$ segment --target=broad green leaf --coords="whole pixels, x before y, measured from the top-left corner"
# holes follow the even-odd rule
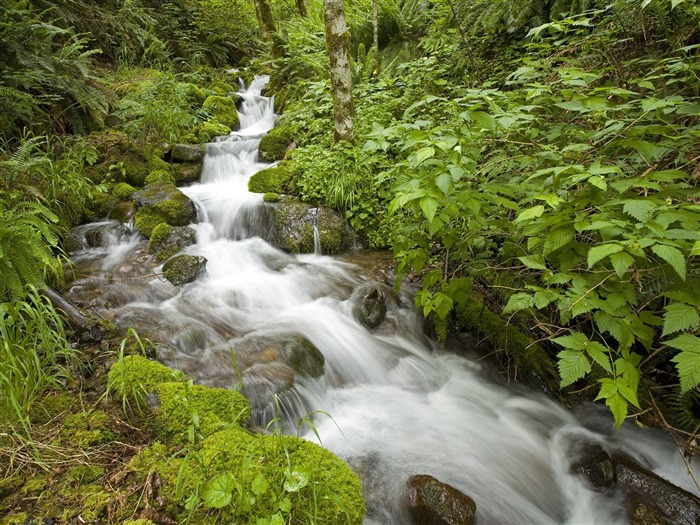
[[[622,251],[624,252],[615,253],[610,256],[610,259],[614,269],[618,277],[622,278],[635,261],[632,256],[626,252]]]
[[[232,499],[232,494],[235,487],[235,479],[232,473],[227,473],[216,476],[208,481],[205,486],[202,493],[202,499],[205,506],[212,508],[222,508],[231,503]]]
[[[589,356],[599,365],[609,373],[612,374],[613,372],[610,360],[609,353],[607,348],[601,344],[593,341],[590,341],[586,347],[586,351]]]
[[[310,478],[310,474],[309,470],[301,467],[296,467],[295,469],[289,470],[285,473],[285,481],[283,485],[286,492],[297,492],[307,485]]]
[[[664,316],[664,323],[662,337],[679,331],[697,327],[700,321],[700,317],[697,310],[694,306],[683,303],[676,302],[667,306]]]
[[[253,492],[256,496],[260,496],[266,493],[268,487],[268,483],[263,473],[258,473],[252,483],[252,488]]]
[[[506,315],[534,306],[534,298],[531,294],[527,293],[517,293],[510,296],[508,302],[504,308],[502,313]]]
[[[686,278],[686,264],[685,259],[681,251],[674,247],[661,244],[656,244],[651,247],[651,249],[654,253],[669,264],[681,278],[684,282]]]
[[[547,255],[556,251],[562,248],[574,240],[574,229],[568,226],[563,226],[565,227],[556,228],[547,235],[543,248],[543,254]]]
[[[629,386],[636,392],[640,379],[639,362],[642,360],[640,355],[633,352],[615,360],[615,369],[616,373],[624,378]]]
[[[597,176],[588,177],[588,183],[602,190],[606,190],[607,188],[607,183],[603,177],[595,175]]]
[[[518,257],[519,260],[528,268],[542,270],[547,270],[544,257],[541,255],[537,254],[532,256],[526,256]]]
[[[619,385],[613,380],[608,378],[604,378],[598,381],[602,385],[596,400],[604,399],[606,404],[610,409],[613,415],[617,429],[619,428],[627,415],[628,411],[628,400],[625,399],[619,390]]]
[[[671,340],[665,342],[666,345],[679,350],[683,351],[700,353],[700,337],[686,333],[679,336]]]
[[[606,257],[616,253],[622,252],[625,247],[618,243],[605,243],[607,244],[602,244],[591,247],[588,252],[587,259],[588,269],[592,268],[595,264]]]
[[[528,220],[540,217],[544,212],[546,208],[542,205],[537,205],[533,207],[525,210],[518,215],[514,221],[516,224],[523,221]]]
[[[290,512],[292,507],[292,503],[290,499],[286,496],[278,505],[279,509],[283,512],[288,513]]]
[[[442,173],[435,178],[435,183],[438,187],[442,191],[445,196],[452,190],[453,186],[453,179],[451,173]]]
[[[435,149],[432,147],[425,147],[418,150],[415,154],[415,165],[417,166],[429,158],[433,157],[435,154]]]
[[[700,255],[700,240],[698,241],[696,241],[691,249],[690,254],[691,255],[695,256]]]
[[[668,345],[682,351],[671,359],[676,363],[681,385],[682,392],[686,392],[700,384],[700,338],[689,334],[684,334],[666,343]]]
[[[624,202],[623,208],[623,212],[633,217],[639,221],[644,223],[650,220],[657,206],[656,204],[647,200],[628,200]]]
[[[553,342],[560,345],[567,349],[582,351],[586,349],[586,348],[590,342],[588,338],[584,333],[576,332],[570,335],[558,337],[552,339]]]
[[[684,0],[671,0],[671,9],[675,9],[678,5],[683,3],[686,1]]]
[[[591,370],[591,365],[587,357],[582,351],[570,350],[564,350],[558,353],[558,366],[561,379],[560,385],[562,388],[568,386],[587,375]]]
[[[433,221],[436,212],[438,207],[437,201],[433,197],[427,196],[422,198],[419,202],[419,204],[425,216],[429,223]]]

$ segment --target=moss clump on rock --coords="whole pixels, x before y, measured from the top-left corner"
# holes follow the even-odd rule
[[[145,394],[155,391],[155,387],[159,384],[186,380],[182,372],[173,370],[162,364],[139,355],[131,355],[119,360],[111,367],[108,373],[108,391],[131,402],[141,403]]]
[[[208,114],[219,122],[230,127],[232,129],[236,129],[240,124],[235,102],[227,96],[213,95],[206,98],[201,108],[208,112]]]
[[[293,192],[293,182],[297,174],[296,165],[290,161],[283,161],[278,164],[269,168],[264,169],[254,174],[250,179],[248,185],[249,191],[256,193],[266,193],[287,194]]]
[[[160,262],[164,261],[173,256],[188,246],[196,243],[196,232],[192,229],[188,227],[175,227],[162,223],[155,227],[149,240],[149,251],[156,254],[156,261]]]
[[[176,286],[193,282],[199,275],[205,267],[207,261],[206,257],[183,254],[170,259],[163,266],[163,273],[166,279]]]
[[[230,127],[218,121],[218,119],[212,118],[205,122],[197,128],[196,133],[198,140],[203,143],[211,142],[212,139],[218,136],[223,136],[228,135],[232,132]]]
[[[158,169],[151,172],[145,179],[144,183],[147,185],[160,181],[165,181],[170,183],[174,185],[176,184],[176,180],[172,173],[167,169]]]
[[[171,183],[166,181],[159,181],[151,184],[142,189],[135,192],[132,196],[136,210],[134,219],[137,230],[146,237],[150,237],[157,224],[166,223],[172,226],[186,226],[196,218],[196,210],[192,201]]]
[[[290,147],[294,141],[294,135],[292,131],[289,127],[279,126],[274,128],[260,140],[259,151],[260,159],[267,162],[272,162],[282,160]]]
[[[268,192],[269,193],[265,193],[263,197],[263,201],[269,203],[274,203],[279,202],[280,198],[280,196],[278,193]]]
[[[122,182],[115,185],[112,191],[113,196],[120,200],[126,200],[130,199],[132,195],[136,190],[134,187],[127,183]]]

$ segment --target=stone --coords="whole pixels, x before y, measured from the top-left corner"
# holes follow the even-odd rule
[[[178,255],[167,261],[163,267],[163,273],[168,281],[177,286],[188,283],[193,282],[205,267],[207,260],[204,256],[184,255]]]
[[[170,155],[172,162],[177,163],[200,163],[203,161],[205,153],[205,147],[200,144],[174,144],[172,148]]]
[[[137,191],[132,195],[135,211],[134,223],[136,228],[143,236],[150,237],[157,224],[166,223],[172,226],[185,226],[197,219],[196,209],[193,202],[170,182],[166,181],[157,181]]]
[[[164,222],[155,227],[149,240],[149,252],[156,254],[156,261],[161,262],[166,260],[181,251],[187,247],[196,243],[196,231],[189,227],[170,226]]]
[[[314,252],[314,213],[320,240],[322,254],[337,254],[349,249],[353,244],[353,234],[344,218],[336,212],[325,206],[316,206],[291,198],[283,197],[279,202],[269,205],[274,207],[275,217],[272,244],[282,250],[295,254]]]
[[[634,460],[618,453],[612,457],[618,489],[625,497],[630,514],[633,516],[641,511],[635,501],[641,501],[655,513],[661,516],[675,525],[695,525],[700,522],[700,498],[682,489],[647,469]],[[649,510],[643,509],[647,514]]]
[[[355,293],[356,297],[352,312],[355,319],[368,329],[377,328],[386,317],[387,309],[384,292],[377,286],[371,283],[367,283]]]
[[[407,506],[415,525],[471,525],[475,522],[476,510],[476,504],[472,499],[455,488],[429,475],[415,475],[408,479],[405,497]]]
[[[607,488],[614,484],[615,480],[615,468],[609,455],[598,445],[591,445],[582,451],[582,459],[572,465],[571,470],[578,475],[585,479],[590,487],[596,489]]]
[[[234,130],[240,128],[240,122],[236,107],[236,101],[228,96],[212,95],[207,98],[202,105],[202,109],[206,111],[212,118]]]
[[[259,159],[263,162],[275,162],[283,159],[287,151],[295,140],[291,129],[281,125],[274,128],[266,135],[261,139],[259,147]]]

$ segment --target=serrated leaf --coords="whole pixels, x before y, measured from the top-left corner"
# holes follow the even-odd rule
[[[595,176],[589,177],[587,181],[590,184],[602,190],[606,190],[607,188],[607,183],[603,177],[596,175]]]
[[[547,235],[543,248],[543,254],[547,255],[562,248],[571,242],[574,238],[574,230],[567,226],[563,227],[557,228]]]
[[[231,473],[227,473],[216,476],[208,481],[205,486],[202,493],[202,500],[205,506],[212,508],[222,508],[231,503],[232,499],[232,494],[235,487],[235,481],[234,477]]]
[[[611,374],[613,373],[612,367],[610,361],[608,350],[606,347],[599,343],[592,341],[586,346],[586,352],[591,358],[595,362],[602,367],[606,371]]]
[[[604,399],[606,404],[610,409],[614,418],[616,427],[619,428],[627,415],[628,411],[628,400],[625,399],[618,388],[619,386],[614,380],[607,378],[599,380],[601,388],[597,397],[596,400]]]
[[[514,221],[516,224],[523,221],[533,219],[539,217],[544,213],[545,209],[544,205],[537,205],[533,207],[525,210],[518,215]]]
[[[641,359],[641,355],[634,353],[630,353],[624,357],[618,358],[615,362],[615,369],[616,373],[624,378],[629,386],[635,391],[637,390],[640,378],[640,374],[638,366]]]
[[[680,331],[696,327],[700,321],[700,317],[697,310],[694,306],[678,302],[667,305],[664,316],[664,323],[662,336],[664,336]]]
[[[571,349],[579,351],[583,351],[589,343],[588,337],[581,333],[577,332],[570,335],[553,338],[552,341],[567,349]]]
[[[594,246],[589,249],[587,256],[587,262],[589,270],[598,262],[606,257],[624,250],[624,246],[618,243],[607,243]]]
[[[425,147],[418,150],[415,154],[415,165],[417,166],[429,158],[433,157],[435,154],[435,149],[432,147]]]
[[[684,334],[667,343],[675,348],[682,347],[681,352],[672,358],[672,361],[676,363],[676,368],[678,372],[680,380],[682,393],[684,393],[696,387],[700,382],[700,338],[688,334]]]
[[[587,357],[582,351],[570,350],[564,350],[558,353],[558,366],[561,379],[560,385],[562,388],[568,386],[587,375],[591,370],[591,365]]]
[[[534,299],[532,295],[528,293],[518,293],[511,295],[507,303],[502,312],[505,316],[506,315],[534,306]]]
[[[610,260],[616,273],[618,277],[622,278],[634,262],[634,258],[626,252],[622,251],[623,252],[615,253],[610,255]]]
[[[691,249],[690,254],[696,256],[696,255],[700,255],[700,240],[698,241],[696,241]]]
[[[537,254],[532,256],[523,256],[518,258],[526,267],[532,269],[545,270],[547,269],[544,257],[541,255]]]
[[[451,173],[442,173],[436,177],[435,182],[439,189],[446,195],[452,190],[453,186],[453,181]]]
[[[650,249],[659,257],[668,263],[681,278],[684,282],[686,278],[686,265],[685,258],[680,250],[674,247],[662,244],[655,244]]]
[[[623,212],[643,223],[648,222],[651,218],[656,208],[656,204],[647,200],[626,200],[623,206]]]
[[[433,221],[436,212],[438,207],[437,201],[433,197],[427,196],[422,198],[419,202],[420,207],[429,223]]]
[[[667,344],[666,345],[679,350],[683,351],[700,353],[700,337],[689,334],[686,333],[664,343]]]

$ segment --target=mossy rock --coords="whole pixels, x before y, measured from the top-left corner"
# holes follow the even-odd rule
[[[185,226],[196,219],[196,210],[192,201],[171,183],[166,181],[159,181],[149,185],[142,189],[135,192],[132,197],[136,211],[134,218],[136,228],[143,236],[150,237],[156,226],[161,223],[166,223],[172,226]]]
[[[235,424],[242,425],[247,424],[251,414],[251,407],[248,401],[241,393],[231,390],[195,385],[180,382],[160,383],[156,388],[159,404],[155,412],[155,416],[158,427],[176,440],[186,440],[189,428],[193,425],[193,414],[196,414],[200,433],[206,436],[211,435],[222,428]]]
[[[202,109],[206,110],[210,116],[214,118],[223,124],[228,126],[232,129],[237,129],[240,125],[238,114],[236,108],[236,102],[227,96],[213,95],[207,98],[202,105]]]
[[[90,201],[88,205],[89,211],[87,218],[87,222],[96,222],[108,216],[112,208],[117,205],[120,201],[112,192],[108,193],[100,191],[96,191],[91,193]]]
[[[171,165],[171,170],[175,178],[177,185],[183,185],[199,181],[201,175],[202,167],[202,163],[178,163]]]
[[[207,260],[205,257],[192,255],[182,254],[172,258],[165,263],[162,270],[166,279],[176,286],[186,284],[194,281],[205,268]]]
[[[205,153],[205,146],[198,144],[174,144],[171,150],[170,155],[171,161],[175,163],[202,163]]]
[[[281,160],[284,158],[287,151],[294,141],[294,135],[291,129],[285,126],[279,126],[274,128],[266,135],[261,139],[259,147],[259,154],[260,160],[267,162],[272,162]]]
[[[120,200],[129,200],[136,189],[128,183],[121,182],[121,183],[116,184],[112,191],[113,196]]]
[[[248,186],[249,191],[256,193],[267,193],[286,194],[293,193],[293,182],[297,174],[296,165],[290,161],[281,161],[279,164],[262,170],[252,175],[249,181]]]
[[[231,127],[221,123],[215,118],[211,118],[196,128],[196,134],[199,142],[204,143],[211,142],[216,136],[225,136],[231,134]]]
[[[192,228],[186,227],[174,227],[162,222],[153,231],[149,240],[149,251],[156,254],[156,261],[161,262],[166,260],[181,251],[188,246],[196,243],[196,233]]]
[[[145,394],[155,391],[155,387],[160,383],[183,382],[185,378],[182,372],[173,370],[162,364],[139,355],[131,355],[117,361],[110,369],[108,373],[108,390],[118,396],[130,402],[141,403]]]
[[[158,169],[153,171],[148,175],[144,181],[145,185],[149,185],[155,182],[162,181],[170,182],[175,186],[176,182],[175,176],[171,173],[169,169]]]
[[[275,214],[275,224],[272,244],[281,249],[296,254],[314,252],[314,213],[320,241],[322,253],[327,254],[337,254],[349,249],[353,243],[353,234],[345,219],[331,209],[324,206],[315,206],[290,198],[282,198],[279,202],[274,204]]]
[[[276,193],[268,192],[263,195],[263,201],[267,203],[275,203],[280,201],[280,194]]]
[[[110,182],[126,182],[133,186],[138,187],[142,186],[147,175],[151,171],[162,168],[162,161],[159,157],[159,152],[133,139],[124,133],[112,130],[93,133],[87,137],[87,142],[97,150],[98,158],[96,163],[84,169],[90,179],[97,183]]]

